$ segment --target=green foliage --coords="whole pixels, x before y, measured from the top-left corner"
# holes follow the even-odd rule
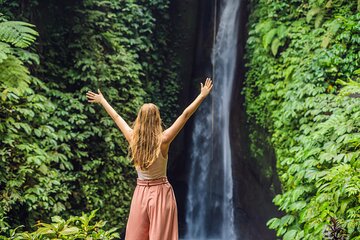
[[[37,230],[32,232],[24,231],[26,232],[19,232],[18,229],[20,228],[12,229],[8,229],[7,232],[8,232],[7,236],[1,236],[0,234],[0,239],[9,240],[7,239],[28,240],[55,239],[98,239],[107,240],[119,238],[118,230],[117,228],[113,228],[107,231],[103,229],[106,223],[106,221],[101,220],[96,222],[92,225],[91,221],[95,218],[96,209],[89,214],[82,213],[81,217],[75,216],[71,216],[67,221],[58,216],[51,217],[52,223],[46,223],[38,221],[36,225]]]
[[[342,80],[338,79],[337,79],[335,83],[339,84],[344,86],[344,87],[340,89],[339,95],[344,96],[351,96],[358,97],[360,92],[360,83],[358,82],[352,81],[354,80],[349,79],[349,82],[346,82]]]
[[[11,56],[13,50],[11,46],[12,45],[19,48],[25,48],[31,45],[35,40],[38,33],[33,29],[34,25],[25,22],[15,21],[7,21],[2,16],[0,12],[0,64],[9,56]]]
[[[29,219],[38,219],[41,215],[38,209],[43,209],[43,213],[58,213],[63,209],[69,193],[69,188],[66,182],[69,178],[58,168],[60,155],[56,150],[58,137],[54,132],[54,127],[47,121],[56,108],[45,95],[47,88],[43,81],[31,76],[28,69],[23,63],[29,63],[29,59],[37,57],[23,49],[8,46],[10,50],[6,52],[6,58],[0,62],[0,84],[1,100],[0,115],[2,120],[0,124],[0,136],[2,144],[0,148],[0,183],[1,187],[0,214],[0,224],[5,224],[4,216],[16,212],[23,213],[29,211]],[[18,40],[10,37],[6,38],[9,44],[24,47],[28,45],[22,42],[21,31],[14,30],[15,33],[5,33],[9,36],[18,36]],[[24,23],[17,22],[12,25],[16,26],[31,26]],[[22,218],[24,214],[20,214],[18,218]],[[34,30],[27,30],[27,32],[34,32]],[[28,39],[29,42],[35,39]]]
[[[12,28],[5,33],[0,31],[0,36],[6,36],[0,44],[0,69],[1,97],[4,104],[0,106],[1,112],[0,135],[5,145],[0,148],[1,159],[0,166],[0,195],[5,197],[1,198],[0,213],[0,225],[18,226],[23,224],[28,230],[38,220],[47,221],[54,214],[64,217],[99,208],[98,215],[121,229],[125,227],[132,193],[135,182],[135,171],[127,156],[127,143],[112,120],[100,106],[88,103],[84,94],[89,90],[95,91],[100,88],[105,97],[123,118],[130,124],[135,119],[139,106],[146,101],[152,101],[160,106],[165,123],[171,122],[176,112],[178,85],[175,72],[176,64],[175,57],[167,48],[169,44],[169,1],[97,1],[93,0],[64,2],[54,0],[43,2],[31,1],[19,3],[5,0],[0,2],[0,9],[12,18],[32,21],[39,28],[41,39],[38,44],[37,54],[32,50],[19,49],[25,45],[14,45],[24,40],[34,41],[23,34],[38,35],[28,30],[24,31],[21,27],[33,28],[31,24],[18,23],[21,35],[10,33]],[[173,62],[169,68],[166,63]]]
[[[360,87],[359,70],[360,14],[356,12],[357,6],[355,2],[338,0],[328,1],[314,0],[307,3],[300,1],[271,1],[260,0],[253,2],[249,25],[250,29],[247,44],[247,66],[249,70],[246,77],[244,93],[246,98],[246,107],[253,130],[251,148],[254,156],[258,158],[262,146],[256,138],[259,128],[266,130],[268,143],[274,148],[277,161],[277,169],[282,185],[282,193],[274,197],[274,203],[286,214],[282,217],[270,219],[267,225],[285,239],[323,239],[323,232],[332,217],[337,218],[346,231],[350,239],[360,238],[360,164],[359,160],[360,148],[359,130],[360,126]],[[283,44],[279,45],[279,41],[271,48],[276,36],[280,41],[279,30],[280,26],[284,29]]]
[[[271,20],[267,20],[267,21],[261,23],[256,27],[256,31],[267,32],[262,38],[262,43],[264,48],[268,50],[271,45],[271,51],[274,56],[277,54],[279,47],[284,45],[285,43],[286,38],[287,34],[287,29],[285,25],[282,25],[276,26],[276,22]]]
[[[3,21],[5,22],[0,22],[0,41],[12,44],[16,47],[24,48],[30,46],[35,40],[38,35],[38,33],[34,30],[33,29],[34,25],[25,22],[15,21]]]

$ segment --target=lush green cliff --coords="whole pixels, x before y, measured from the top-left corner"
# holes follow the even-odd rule
[[[166,125],[172,121],[177,109],[177,94],[179,90],[176,71],[177,63],[170,47],[169,1],[35,1],[0,1],[0,73],[1,113],[0,132],[1,139],[0,184],[0,225],[5,227],[23,224],[28,228],[38,220],[48,221],[52,215],[60,215],[64,217],[99,208],[97,216],[123,229],[126,222],[135,177],[133,168],[126,157],[128,148],[125,141],[111,119],[100,106],[88,103],[84,94],[89,90],[95,91],[100,88],[105,97],[120,114],[130,123],[134,120],[138,107],[144,102],[152,101],[160,107]],[[36,27],[21,23],[14,23],[8,20],[20,20],[33,23]]]
[[[274,198],[274,202],[285,215],[280,218],[274,218],[267,223],[269,227],[276,230],[278,235],[286,239],[323,239],[323,232],[332,217],[336,218],[348,234],[350,239],[359,239],[360,223],[360,102],[359,98],[360,88],[360,25],[359,2],[340,0],[312,0],[308,1],[296,0],[279,1],[253,0],[250,7],[251,11],[249,19],[249,35],[246,48],[247,70],[244,93],[246,100],[246,109],[254,129],[251,134],[252,153],[259,159],[263,158],[262,143],[263,139],[259,139],[255,126],[259,126],[269,134],[268,143],[274,148],[277,161],[277,170],[282,186],[282,192]]]

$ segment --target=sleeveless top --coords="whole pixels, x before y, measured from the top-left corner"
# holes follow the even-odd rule
[[[163,156],[161,150],[158,157],[151,165],[150,165],[148,169],[144,170],[141,170],[139,166],[136,167],[138,178],[142,180],[157,179],[157,178],[166,177],[167,164],[168,160],[168,155],[165,157]]]

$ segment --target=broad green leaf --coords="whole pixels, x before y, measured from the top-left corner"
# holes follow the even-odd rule
[[[271,50],[273,55],[276,56],[277,52],[278,52],[278,48],[282,45],[279,39],[280,38],[275,38],[272,42],[271,46]]]
[[[64,236],[77,234],[80,230],[79,228],[75,227],[66,227],[61,231],[58,233],[63,236]]]
[[[267,49],[269,45],[270,45],[273,40],[273,39],[277,32],[277,29],[275,28],[273,29],[272,29],[263,36],[263,42],[262,40],[263,46],[266,50]]]
[[[292,240],[296,239],[296,236],[297,230],[291,230],[287,231],[283,237],[283,240]]]

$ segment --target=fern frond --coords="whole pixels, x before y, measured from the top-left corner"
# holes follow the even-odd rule
[[[6,58],[7,60],[8,55],[11,51],[11,49],[10,45],[6,43],[0,42],[0,63],[2,63]]]
[[[337,32],[341,26],[341,19],[340,19],[336,18],[338,19],[333,20],[329,25],[328,29],[325,35],[321,44],[321,47],[327,48],[330,42],[334,37]]]
[[[6,19],[4,15],[5,14],[0,13],[0,22],[6,21]]]
[[[313,8],[307,13],[306,17],[306,21],[309,23],[315,15],[319,14],[320,12],[321,14],[322,9],[319,7],[315,7]]]
[[[324,14],[318,14],[315,19],[315,28],[319,28],[321,24],[324,17]]]
[[[343,85],[344,87],[340,90],[339,95],[343,96],[356,95],[356,96],[360,94],[360,83],[357,82],[350,79],[349,78],[349,82],[346,82],[339,79],[338,80],[337,78],[336,83]]]
[[[6,21],[4,22],[0,22],[0,41],[8,43],[13,45],[16,47],[24,48],[29,46],[35,41],[37,36],[38,36],[38,32],[33,29],[35,26],[32,24],[24,22],[18,21]]]

